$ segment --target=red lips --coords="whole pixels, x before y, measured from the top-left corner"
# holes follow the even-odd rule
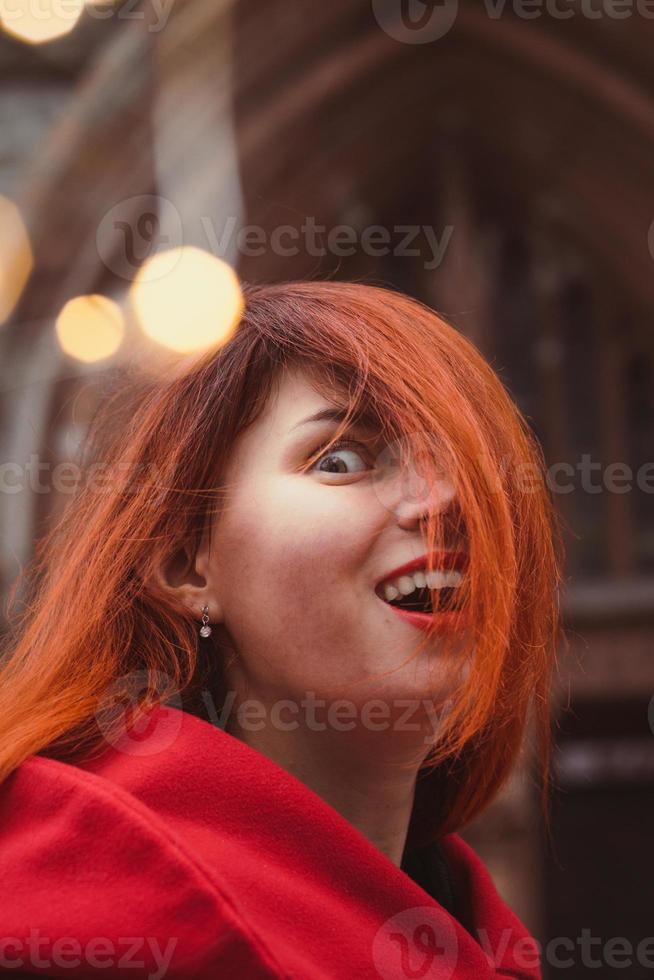
[[[434,569],[455,570],[463,570],[467,564],[468,559],[466,554],[462,552],[446,551],[432,552],[432,561]],[[408,574],[418,570],[426,569],[428,556],[424,555],[405,564],[385,574],[377,583],[376,588],[391,578],[396,578],[404,574]]]
[[[466,616],[459,612],[440,612],[429,614],[418,612],[410,612],[387,604],[386,608],[409,624],[419,629],[429,632],[464,631],[468,625]]]

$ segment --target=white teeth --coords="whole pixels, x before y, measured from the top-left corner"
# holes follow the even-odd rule
[[[411,574],[403,575],[395,579],[388,579],[383,586],[383,593],[386,601],[392,601],[400,595],[409,596],[414,590],[427,587],[431,589],[450,588],[457,588],[463,580],[463,575],[455,570],[436,570],[428,574],[423,571],[417,571]]]
[[[412,593],[416,589],[416,585],[412,576],[406,575],[407,576],[402,576],[397,579],[397,587],[402,595],[406,596]]]
[[[426,575],[428,588],[448,588],[457,587],[463,578],[459,572],[453,570],[451,571],[435,571]]]

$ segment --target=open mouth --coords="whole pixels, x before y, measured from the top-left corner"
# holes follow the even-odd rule
[[[457,588],[448,587],[444,588],[439,588],[435,594],[435,606],[432,600],[431,590],[425,587],[416,589],[409,595],[400,595],[396,598],[389,600],[384,600],[389,606],[408,612],[416,612],[431,615],[437,612],[453,612],[460,609],[458,593]]]
[[[459,612],[461,608],[462,585],[465,579],[465,556],[449,553],[443,557],[442,563],[444,567],[436,568],[431,572],[426,572],[426,559],[420,559],[403,566],[377,584],[375,591],[378,597],[397,612],[425,617]]]

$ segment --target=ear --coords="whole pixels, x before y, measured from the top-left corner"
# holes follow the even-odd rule
[[[217,584],[210,560],[210,531],[205,531],[198,547],[194,549],[192,542],[185,542],[166,561],[161,563],[153,572],[151,583],[157,591],[165,594],[192,612],[195,617],[200,618],[204,607],[208,605],[208,614],[211,622],[215,624],[222,621],[222,609],[218,594]]]

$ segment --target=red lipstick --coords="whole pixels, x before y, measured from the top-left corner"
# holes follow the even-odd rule
[[[389,579],[397,578],[404,574],[409,574],[415,571],[426,569],[427,565],[427,554],[405,564],[384,575],[375,586],[376,593],[385,606],[397,616],[409,624],[424,631],[439,632],[454,630],[464,630],[467,624],[465,615],[459,611],[436,612],[431,614],[421,612],[404,610],[384,601],[377,590]],[[466,553],[447,551],[432,552],[432,564],[434,570],[454,570],[461,571],[466,568],[468,559]]]
[[[467,564],[467,554],[460,552],[446,551],[432,552],[432,563],[434,569],[457,570],[463,570]],[[419,570],[426,569],[427,565],[427,554],[405,564],[385,574],[377,583],[376,588],[388,579],[393,578]]]
[[[393,606],[387,603],[383,603],[389,610],[409,624],[424,631],[441,632],[452,630],[465,630],[467,623],[463,613],[457,612],[441,612],[430,614],[418,612],[409,612]]]

